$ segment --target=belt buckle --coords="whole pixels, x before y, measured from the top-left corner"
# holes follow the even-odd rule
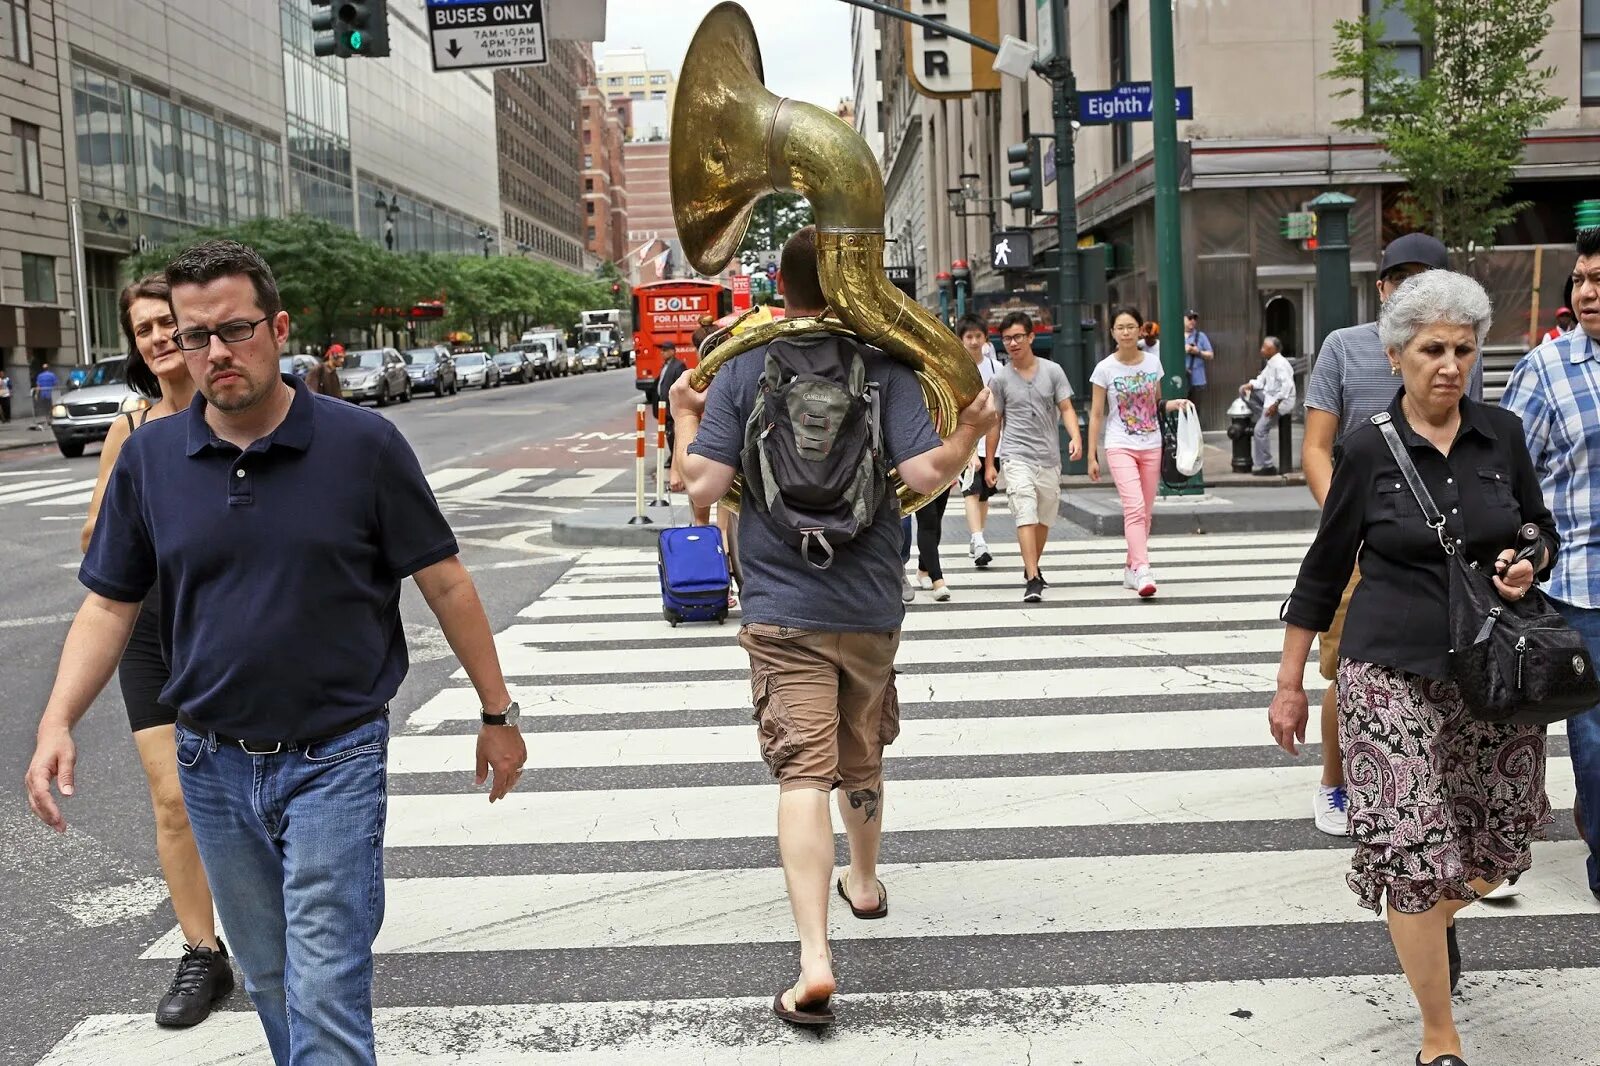
[[[272,743],[273,747],[269,750],[256,750],[251,747],[251,742],[242,739],[237,742],[243,751],[247,754],[255,756],[263,756],[279,754],[283,751],[284,746],[282,741]]]

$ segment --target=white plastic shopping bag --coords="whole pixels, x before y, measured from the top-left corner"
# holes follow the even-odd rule
[[[1178,413],[1177,422],[1175,463],[1180,473],[1186,476],[1192,476],[1200,471],[1203,464],[1203,448],[1201,428],[1197,414],[1192,406],[1184,406]]]

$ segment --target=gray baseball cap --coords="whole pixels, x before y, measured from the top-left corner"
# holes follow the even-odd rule
[[[1449,269],[1448,250],[1437,238],[1425,233],[1410,233],[1397,238],[1386,247],[1383,253],[1379,269],[1380,278],[1396,267],[1412,264],[1419,264],[1431,269]]]

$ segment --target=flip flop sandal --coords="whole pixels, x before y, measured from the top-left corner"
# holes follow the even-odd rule
[[[886,918],[888,911],[887,892],[881,880],[876,881],[880,894],[880,902],[878,907],[872,910],[863,910],[856,908],[850,899],[845,882],[845,875],[841,875],[837,880],[836,885],[839,895],[847,902],[854,917],[861,920],[870,920]]]
[[[784,1006],[784,996],[793,989],[783,989],[775,995],[772,1008],[775,1015],[780,1019],[798,1026],[811,1027],[825,1026],[834,1023],[835,1015],[829,1008],[831,996],[806,1003],[796,1003],[795,1009],[791,1010]]]

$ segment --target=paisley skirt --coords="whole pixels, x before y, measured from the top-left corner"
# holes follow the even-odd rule
[[[1339,729],[1347,791],[1350,831],[1356,846],[1348,883],[1364,907],[1380,913],[1386,893],[1389,907],[1403,913],[1422,913],[1444,899],[1471,901],[1478,897],[1468,882],[1478,877],[1493,883],[1525,872],[1531,865],[1530,843],[1552,819],[1545,789],[1546,750],[1544,726],[1486,724],[1471,717],[1454,682],[1434,680],[1383,666],[1341,658],[1337,673]]]

